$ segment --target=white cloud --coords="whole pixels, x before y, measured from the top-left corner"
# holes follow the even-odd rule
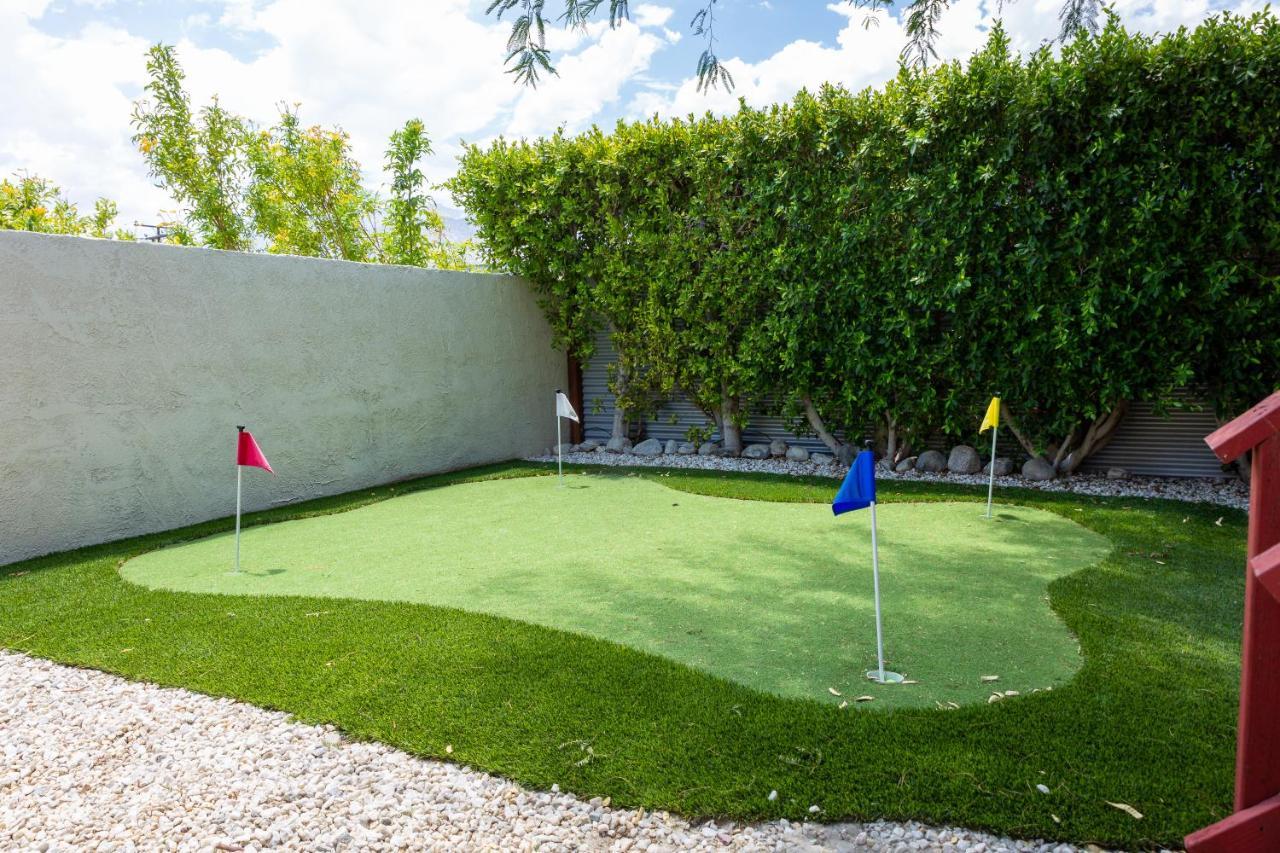
[[[214,0],[206,10],[176,16],[187,24],[176,46],[195,105],[204,104],[216,93],[225,107],[266,125],[275,120],[277,103],[300,103],[304,122],[340,126],[350,133],[355,153],[372,187],[382,182],[381,166],[388,135],[411,116],[424,120],[438,152],[424,167],[430,179],[441,180],[452,173],[460,138],[485,139],[499,133],[542,134],[563,123],[578,129],[620,99],[621,90],[636,75],[645,73],[655,52],[670,42],[660,33],[672,10],[648,3],[634,9],[634,20],[612,30],[605,21],[579,29],[549,28],[547,37],[560,72],[534,90],[517,87],[502,65],[510,22],[483,18],[470,0],[435,0],[429,3],[379,3],[374,0]],[[52,178],[86,207],[98,194],[113,197],[121,204],[123,221],[150,217],[173,203],[154,187],[129,139],[132,103],[145,83],[145,38],[93,23],[71,36],[57,37],[42,32],[39,19],[49,4],[43,0],[5,1],[0,7],[0,77],[20,84],[0,88],[0,113],[14,118],[0,127],[0,174],[25,169]],[[249,35],[269,47],[242,57],[202,40],[211,20],[225,36]]]
[[[832,40],[797,40],[753,64],[734,57],[725,62],[738,83],[735,93],[698,94],[695,79],[653,79],[651,68],[655,54],[680,40],[684,25],[673,21],[673,8],[649,2],[633,6],[631,19],[614,30],[601,20],[579,30],[550,29],[547,37],[560,73],[533,90],[516,87],[501,65],[510,22],[485,19],[476,0],[434,0],[412,3],[383,0],[207,0],[193,8],[170,12],[184,34],[177,47],[195,103],[202,104],[216,91],[225,106],[264,124],[274,121],[277,102],[301,102],[303,121],[346,128],[372,187],[382,180],[380,168],[388,134],[411,116],[424,120],[438,150],[424,170],[436,181],[452,173],[460,137],[481,142],[496,135],[543,135],[564,124],[571,132],[621,112],[634,116],[734,110],[740,96],[756,106],[789,99],[799,89],[835,80],[853,89],[879,84],[894,75],[905,36],[896,18],[882,14],[879,27],[864,27],[865,13],[840,2],[830,3]],[[124,222],[150,218],[173,203],[153,185],[129,139],[132,102],[144,86],[146,38],[120,27],[91,22],[69,35],[51,35],[42,28],[40,17],[54,7],[50,0],[0,0],[0,116],[0,175],[23,169],[52,178],[86,208],[100,194],[119,201]],[[1115,0],[1124,20],[1136,29],[1165,31],[1201,20],[1219,4],[1210,0]],[[941,20],[940,52],[947,58],[966,56],[985,40],[995,0],[959,0]],[[1059,0],[1006,1],[1003,14],[1017,49],[1028,50],[1057,34]],[[265,45],[243,55],[210,45],[239,43]],[[88,0],[76,14],[92,22],[94,6],[109,0]],[[1259,9],[1262,0],[1240,0],[1233,9]],[[678,59],[692,67],[697,51],[684,50]]]
[[[632,20],[641,27],[664,27],[674,14],[674,9],[647,3],[638,6],[632,13]]]
[[[697,79],[689,76],[671,92],[654,87],[638,94],[627,105],[631,117],[680,116],[710,110],[719,114],[736,110],[739,96],[755,107],[791,99],[802,87],[814,91],[824,82],[838,83],[854,91],[884,83],[896,74],[901,50],[907,39],[899,18],[883,13],[874,16],[841,2],[832,2],[826,8],[844,20],[832,45],[804,40],[793,41],[764,59],[751,64],[731,55],[732,44],[724,46],[721,58],[737,84],[733,93],[717,90],[707,94],[697,92]],[[966,0],[952,4],[939,23],[938,55],[941,60],[963,59],[984,44],[994,21],[995,0]],[[1151,33],[1171,31],[1182,25],[1193,26],[1220,8],[1206,0],[1115,0],[1115,6],[1127,28]],[[1056,38],[1059,31],[1059,13],[1063,0],[1006,0],[1000,14],[1015,49],[1027,53]],[[1229,5],[1239,11],[1254,11],[1262,0],[1246,0]]]
[[[648,68],[654,53],[665,44],[665,40],[624,21],[617,28],[605,31],[596,42],[578,53],[565,56],[556,61],[558,75],[547,77],[536,90],[523,91],[504,132],[516,136],[545,133],[562,124],[571,132],[583,129],[607,106],[616,102],[624,85],[633,77]]]
[[[28,26],[28,16],[41,13],[40,3],[29,3],[24,7],[8,7],[0,13],[0,78],[14,83],[0,87],[0,113],[8,118],[0,129],[0,174],[28,171],[52,179],[86,208],[100,195],[131,202],[130,216],[149,216],[168,203],[166,196],[154,188],[142,172],[139,160],[129,140],[131,101],[124,92],[137,85],[146,43],[119,29],[91,23],[72,39],[50,37]]]

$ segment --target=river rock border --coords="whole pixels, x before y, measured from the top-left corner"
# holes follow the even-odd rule
[[[591,439],[581,444],[563,444],[564,462],[580,464],[704,469],[843,478],[849,467],[831,454],[812,453],[779,440],[746,446],[740,456],[726,456],[716,442],[705,442],[701,444],[647,441],[633,447],[629,439],[616,439],[604,445]],[[1121,469],[1112,469],[1105,474],[1081,473],[1059,477],[1036,466],[1017,474],[1012,460],[1002,457],[996,459],[996,488],[1012,486],[1103,497],[1160,498],[1191,502],[1204,502],[1247,511],[1249,487],[1238,478],[1175,478],[1134,476]],[[979,459],[976,449],[961,445],[946,455],[934,450],[900,461],[893,471],[882,462],[876,473],[878,479],[953,483],[986,486],[989,478],[989,463],[972,474]],[[556,447],[529,460],[543,462],[556,461]],[[954,461],[959,472],[949,466]],[[667,451],[674,444],[674,452]]]

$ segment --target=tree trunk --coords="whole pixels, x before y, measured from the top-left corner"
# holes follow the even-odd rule
[[[809,396],[805,395],[802,400],[806,417],[811,427],[815,433],[834,454],[839,452],[841,442],[827,429],[821,417]]]
[[[886,443],[886,453],[887,467],[891,469],[897,463],[898,445],[898,439],[896,427],[896,422],[891,413],[886,413],[885,418],[887,426]]]
[[[741,429],[736,419],[739,408],[739,401],[726,392],[722,392],[720,425],[724,451],[736,456],[742,452],[742,446]]]
[[[1079,430],[1078,425],[1073,427],[1056,451],[1052,463],[1055,471],[1060,469],[1064,460],[1068,458],[1074,449],[1076,440]]]
[[[613,422],[611,432],[611,439],[627,438],[627,414],[625,408],[617,402],[618,398],[625,394],[627,385],[627,373],[620,361],[616,365],[613,380],[613,389],[615,396],[615,404],[613,414]]]
[[[1090,456],[1104,447],[1112,439],[1128,408],[1128,401],[1120,400],[1103,417],[1095,419],[1090,425],[1081,443],[1066,456],[1062,466],[1063,473],[1072,474]]]
[[[1017,422],[1007,404],[1002,399],[1000,413],[1000,419],[1008,427],[1024,450],[1030,458],[1045,461],[1044,457],[1024,435],[1018,427]]]

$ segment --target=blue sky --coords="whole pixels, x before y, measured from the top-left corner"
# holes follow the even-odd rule
[[[70,0],[2,0],[0,9],[0,102],[0,175],[25,170],[51,178],[83,206],[102,194],[120,202],[122,222],[147,221],[176,206],[151,181],[129,140],[131,104],[142,92],[146,48],[159,40],[176,45],[197,104],[217,93],[225,106],[265,125],[272,121],[278,102],[299,103],[305,122],[340,126],[348,131],[371,188],[381,187],[380,161],[388,134],[411,116],[424,119],[438,151],[426,165],[429,176],[440,181],[451,173],[460,141],[546,134],[563,125],[572,131],[625,118],[733,109],[739,95],[757,106],[788,99],[799,89],[831,80],[855,88],[879,84],[893,75],[904,36],[895,16],[882,14],[878,26],[865,27],[866,12],[818,0],[720,0],[717,24],[718,50],[739,83],[734,94],[698,94],[692,72],[703,44],[688,30],[697,0],[631,2],[632,20],[617,30],[595,24],[585,32],[553,31],[550,38],[562,74],[535,90],[516,88],[501,67],[507,24],[484,17],[485,0]],[[1155,33],[1193,24],[1222,9],[1245,12],[1260,8],[1263,0],[1115,0],[1122,18],[1131,28]],[[992,23],[996,0],[955,0],[941,23],[943,58],[964,58],[981,44]],[[1056,34],[1058,0],[1006,0],[1002,15],[1018,49],[1029,50]],[[457,216],[441,194],[442,213]]]

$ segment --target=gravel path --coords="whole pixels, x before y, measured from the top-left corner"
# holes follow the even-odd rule
[[[1171,499],[1194,502],[1207,502],[1247,511],[1249,487],[1237,478],[1165,478],[1132,476],[1123,480],[1112,480],[1097,474],[1077,474],[1067,478],[1041,482],[1027,480],[1019,476],[996,477],[997,496],[1000,487],[1018,487],[1089,495]],[[819,464],[778,459],[757,460],[724,457],[667,455],[648,457],[629,454],[587,452],[565,454],[564,461],[583,464],[724,470],[842,478],[848,467],[837,464]],[[877,479],[940,482],[987,486],[988,478],[984,475],[933,474],[920,472],[895,473],[877,469]],[[529,457],[530,461],[556,462],[554,454]]]
[[[418,759],[384,745],[345,742],[333,728],[292,723],[287,715],[224,699],[128,681],[97,671],[72,668],[0,649],[0,850],[254,850],[268,848],[315,850],[736,850],[1031,851],[1070,853],[1072,846],[1018,842],[963,830],[888,823],[822,825],[781,822],[747,825],[690,822],[666,813],[615,809],[597,799],[586,802],[566,793],[529,791],[509,781],[453,764]]]

